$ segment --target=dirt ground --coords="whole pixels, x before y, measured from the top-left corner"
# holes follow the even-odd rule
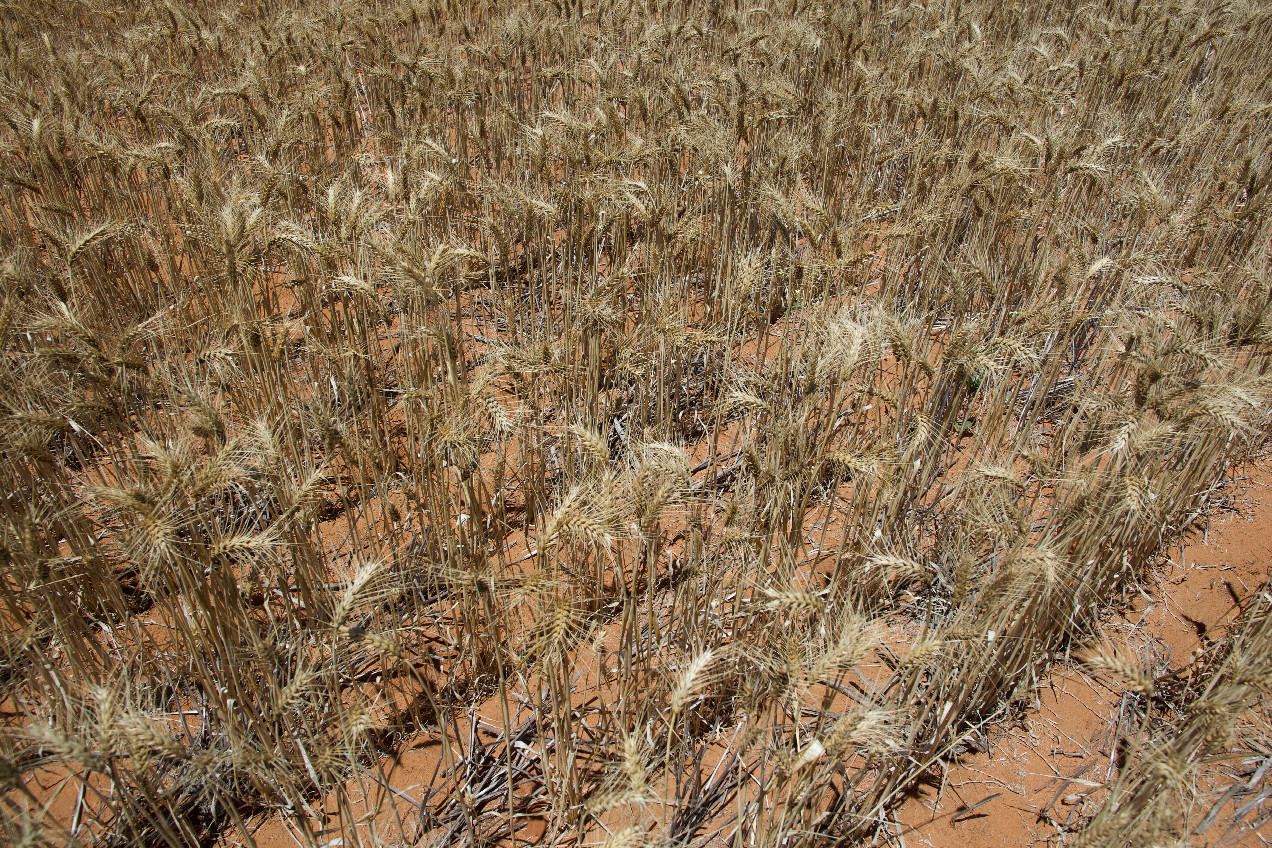
[[[1123,693],[1112,682],[1090,675],[1075,661],[1060,669],[1037,694],[1035,706],[1010,727],[989,728],[978,743],[986,750],[966,757],[919,788],[898,811],[891,844],[935,848],[1054,845],[1060,826],[1075,827],[1102,803],[1100,787],[1114,772],[1116,731]],[[1219,637],[1235,618],[1238,602],[1262,585],[1272,561],[1272,463],[1240,470],[1225,507],[1200,523],[1181,546],[1168,551],[1153,587],[1105,625],[1108,637],[1160,672],[1186,665],[1192,654]],[[434,741],[406,745],[395,760],[383,766],[393,790],[373,789],[387,803],[377,821],[382,834],[396,831],[394,811],[411,821],[414,803],[442,770],[440,746]],[[1272,845],[1272,826],[1229,830],[1233,810],[1250,803],[1248,794],[1226,804],[1212,824],[1190,841],[1199,847]],[[270,820],[254,836],[258,848],[288,848],[301,843],[293,824]],[[320,813],[328,830],[319,836],[319,844],[354,844],[335,837],[341,813],[333,807]],[[540,819],[525,822],[518,844],[546,844],[549,840]],[[1206,808],[1239,779],[1216,770],[1206,776],[1215,786]],[[481,725],[500,726],[496,708],[488,704],[468,732],[481,733]],[[1246,823],[1259,821],[1270,805],[1264,800],[1243,816]]]
[[[932,848],[1044,845],[1057,834],[1056,824],[1074,824],[1100,806],[1099,782],[1110,776],[1121,693],[1074,664],[1055,675],[1039,693],[1034,709],[1015,727],[988,732],[985,742],[989,751],[968,757],[931,785],[923,786],[900,811],[899,833],[905,845]],[[1220,636],[1236,615],[1238,602],[1263,585],[1272,562],[1272,466],[1265,464],[1239,472],[1231,507],[1211,516],[1173,550],[1157,575],[1156,585],[1105,626],[1110,640],[1127,646],[1162,669],[1184,666],[1193,653]],[[1205,833],[1193,835],[1192,844],[1207,847],[1272,845],[1272,826],[1226,834],[1234,805],[1229,803]],[[1246,822],[1256,822],[1267,813],[1265,801],[1245,815]],[[1238,779],[1214,775],[1219,793]],[[1249,802],[1246,795],[1235,806]]]

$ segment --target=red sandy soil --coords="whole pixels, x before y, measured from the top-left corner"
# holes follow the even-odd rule
[[[1074,826],[1097,809],[1103,797],[1098,787],[1112,775],[1117,718],[1123,694],[1109,681],[1091,677],[1076,662],[1059,667],[1037,695],[1033,708],[1012,727],[991,728],[977,742],[986,752],[967,756],[919,788],[899,810],[892,834],[896,844],[908,846],[1028,846],[1049,844],[1063,825]],[[1195,651],[1220,638],[1242,601],[1265,581],[1272,558],[1272,464],[1251,469],[1237,487],[1232,510],[1215,514],[1171,552],[1155,576],[1155,584],[1105,627],[1111,640],[1157,658],[1163,667],[1184,667]],[[440,742],[420,738],[403,746],[395,757],[380,764],[385,783],[369,778],[351,784],[351,797],[369,796],[369,805],[342,812],[314,801],[314,825],[318,844],[340,845],[340,824],[361,819],[367,806],[384,806],[376,820],[388,845],[400,826],[392,810],[414,825],[414,804],[445,771]],[[61,785],[65,774],[52,769],[40,776],[39,787],[54,801],[54,820],[68,822],[77,799]],[[497,699],[488,699],[454,729],[462,736],[499,728],[503,723]],[[293,825],[276,819],[264,823],[253,837],[258,848],[281,848],[301,844]],[[737,433],[728,430],[692,446],[690,462],[696,465],[713,453],[726,465]],[[349,537],[348,515],[328,523],[323,536],[329,548],[342,549]],[[601,628],[590,651],[597,666],[604,663],[616,637],[614,628]],[[1222,845],[1263,845],[1272,843],[1272,825],[1257,833],[1232,834]],[[1226,814],[1193,844],[1216,848],[1227,827]],[[532,819],[518,835],[521,845],[545,838],[542,819]],[[514,562],[532,550],[525,537],[515,533],[505,557]],[[750,342],[736,356],[758,360],[774,353]],[[609,671],[593,666],[581,688],[597,691],[596,672]],[[242,844],[235,835],[226,844]]]
[[[905,845],[929,848],[970,848],[974,846],[1028,846],[1053,844],[1058,825],[1075,825],[1101,806],[1100,782],[1112,776],[1114,740],[1122,693],[1105,681],[1092,678],[1075,663],[1056,672],[1038,694],[1035,707],[1016,728],[988,732],[989,752],[966,757],[918,792],[899,810],[899,830]],[[1246,470],[1250,476],[1240,483],[1233,510],[1214,515],[1173,550],[1157,575],[1156,586],[1105,627],[1112,641],[1151,653],[1170,669],[1185,665],[1194,652],[1220,637],[1236,616],[1237,604],[1265,582],[1272,562],[1272,467],[1264,466]],[[1231,804],[1210,828],[1190,841],[1198,847],[1272,845],[1272,824],[1255,831],[1226,833]],[[1246,820],[1258,820],[1263,813],[1256,810]]]
[[[1076,662],[1060,666],[1038,693],[1032,709],[1013,726],[989,729],[977,742],[986,752],[967,756],[919,787],[900,809],[891,835],[895,844],[931,848],[982,846],[1029,846],[1055,844],[1058,827],[1073,827],[1098,809],[1104,797],[1099,787],[1113,775],[1117,720],[1123,693],[1109,680],[1092,677]],[[1220,638],[1235,617],[1238,604],[1264,583],[1272,560],[1272,464],[1246,470],[1228,509],[1202,521],[1180,546],[1169,551],[1151,586],[1105,626],[1110,640],[1158,663],[1156,669],[1184,667],[1195,653]],[[312,823],[319,844],[341,845],[341,824],[361,820],[360,835],[370,836],[375,829],[391,845],[404,820],[414,829],[414,804],[445,771],[440,743],[422,738],[404,746],[395,757],[380,764],[384,778],[355,781],[349,786],[352,798],[367,796],[369,802],[343,812],[315,801]],[[1231,803],[1211,827],[1191,844],[1208,847],[1272,845],[1272,828],[1226,834]],[[65,774],[50,768],[36,782],[51,799],[56,821],[70,821],[75,792],[65,791]],[[295,825],[276,819],[263,823],[253,837],[258,848],[282,848],[302,844]],[[491,733],[503,724],[497,699],[487,699],[471,717],[455,724],[460,735]],[[527,819],[517,843],[534,845],[547,837],[542,819]],[[592,651],[597,664],[606,662],[606,640],[616,638],[610,627],[596,632]],[[383,810],[372,822],[364,816],[368,805]],[[1255,821],[1263,814],[1257,809],[1246,818]],[[233,835],[225,844],[243,844]],[[590,674],[585,689],[597,685]],[[1236,781],[1219,779],[1220,788]]]
[[[1059,826],[1073,827],[1098,809],[1103,798],[1099,786],[1113,775],[1116,727],[1122,693],[1111,682],[1092,677],[1076,662],[1060,667],[1038,693],[1034,706],[1014,727],[990,729],[979,742],[988,751],[966,757],[923,786],[899,809],[892,844],[930,848],[974,848],[978,846],[1030,846],[1055,844]],[[1110,639],[1155,659],[1161,667],[1179,668],[1211,640],[1219,639],[1236,614],[1237,603],[1264,583],[1272,557],[1272,465],[1251,469],[1241,481],[1231,509],[1205,520],[1178,548],[1172,549],[1156,575],[1155,585],[1105,626]],[[378,790],[386,809],[376,820],[385,836],[394,830],[394,807],[405,817],[442,768],[440,744],[421,740],[381,766],[393,790]],[[1226,834],[1231,805],[1212,827],[1191,842],[1198,847],[1272,845],[1272,828]],[[300,844],[293,826],[276,820],[265,824],[254,836],[258,848],[287,848]],[[318,838],[319,844],[339,845],[339,822],[362,811],[325,810],[321,814],[328,829]],[[491,699],[464,727],[464,733],[501,726],[497,707]],[[527,820],[517,844],[536,844],[545,838],[542,820]],[[362,785],[373,790],[378,783],[370,780]]]

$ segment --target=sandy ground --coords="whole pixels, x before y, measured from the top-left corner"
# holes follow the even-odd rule
[[[1036,708],[1014,727],[987,732],[987,753],[970,756],[918,792],[899,812],[899,832],[906,846],[933,848],[1046,845],[1057,833],[1056,824],[1076,823],[1099,808],[1098,783],[1111,775],[1121,691],[1071,665],[1057,673],[1038,694]],[[1272,563],[1272,465],[1245,470],[1230,508],[1214,515],[1170,551],[1153,587],[1105,627],[1110,640],[1133,649],[1137,655],[1174,669],[1186,664],[1195,650],[1221,635],[1236,615],[1237,603],[1262,585]],[[1272,826],[1225,835],[1231,804],[1212,827],[1191,839],[1196,846],[1255,846],[1272,844]],[[1262,814],[1256,808],[1246,820],[1258,820]]]
[[[1075,826],[1099,808],[1102,798],[1099,786],[1115,772],[1117,720],[1123,693],[1111,682],[1088,674],[1075,662],[1061,667],[1038,693],[1034,707],[1010,727],[989,728],[979,743],[986,751],[966,757],[918,788],[897,813],[897,825],[891,834],[893,844],[929,848],[976,848],[980,846],[1030,846],[1055,844],[1059,826]],[[1227,507],[1201,523],[1180,547],[1173,548],[1155,576],[1154,585],[1105,626],[1110,640],[1125,647],[1160,670],[1185,666],[1194,652],[1221,635],[1235,617],[1238,602],[1262,585],[1272,561],[1272,465],[1244,470]],[[408,816],[414,807],[404,798],[418,799],[439,773],[440,745],[423,741],[405,748],[384,767],[392,788],[381,798]],[[1272,825],[1257,831],[1227,831],[1232,809],[1246,801],[1240,798],[1203,834],[1192,837],[1192,844],[1207,847],[1272,845]],[[272,820],[254,835],[259,848],[282,848],[299,844],[292,826]],[[538,819],[526,822],[516,844],[546,844],[551,839]],[[328,808],[320,845],[336,837],[340,813]],[[391,812],[378,819],[387,832],[395,829]],[[479,717],[477,731],[482,723],[498,727],[497,714]],[[1255,821],[1263,814],[1256,808],[1246,819]]]
[[[976,742],[983,752],[968,755],[919,786],[897,812],[892,844],[930,848],[974,848],[978,846],[1029,846],[1054,844],[1059,829],[1078,825],[1103,802],[1101,785],[1114,774],[1119,711],[1124,708],[1123,693],[1112,681],[1088,674],[1079,662],[1062,664],[1038,693],[1032,708],[1008,726],[988,728]],[[1110,641],[1126,648],[1157,671],[1186,667],[1195,653],[1220,638],[1236,616],[1238,605],[1266,581],[1272,559],[1272,463],[1242,470],[1225,505],[1169,551],[1146,589],[1104,627]],[[446,770],[440,743],[419,737],[381,764],[382,779],[363,778],[350,787],[352,797],[367,796],[370,803],[341,811],[331,803],[315,803],[312,838],[320,845],[357,844],[346,838],[341,842],[341,824],[361,819],[365,828],[367,806],[380,807],[384,812],[374,820],[384,838],[380,844],[399,844],[403,822],[409,834],[416,826],[415,804]],[[1209,829],[1192,837],[1192,844],[1207,847],[1272,845],[1272,824],[1253,831],[1228,832],[1231,811],[1248,802],[1248,795],[1228,804]],[[487,699],[474,716],[457,724],[461,751],[483,738],[491,739],[502,722],[498,703]],[[274,819],[260,824],[253,838],[258,848],[281,848],[303,844],[295,824]],[[37,781],[53,804],[53,817],[61,822],[70,819],[71,791],[58,791],[66,775],[50,770]],[[541,818],[527,817],[516,844],[549,844],[552,840]],[[1218,788],[1210,802],[1239,779],[1213,772]],[[1272,811],[1270,800],[1249,811],[1245,820],[1254,821]],[[224,844],[249,844],[228,834]],[[429,845],[436,831],[418,843]]]

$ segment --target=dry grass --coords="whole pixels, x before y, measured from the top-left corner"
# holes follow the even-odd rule
[[[812,846],[877,840],[901,796],[984,726],[1022,705],[1056,659],[1097,639],[1099,621],[1145,575],[1163,545],[1199,515],[1230,464],[1262,449],[1269,423],[1272,16],[1259,3],[855,4],[312,2],[166,5],[18,0],[0,5],[0,344],[3,728],[0,733],[5,828],[13,844],[194,845],[246,839],[262,817],[288,817],[312,844],[509,844],[533,815],[551,844]],[[1184,836],[1188,771],[1223,747],[1223,730],[1267,692],[1268,606],[1258,599],[1194,685],[1145,718],[1142,741],[1080,842],[1111,845]],[[407,737],[441,740],[440,772],[391,822],[353,812],[348,786]],[[1149,699],[1153,677],[1108,651],[1095,661]],[[31,789],[38,769],[65,774],[68,815]],[[494,702],[498,732],[468,732],[476,708]],[[314,806],[333,796],[341,814],[325,833]],[[884,633],[918,634],[907,653]]]

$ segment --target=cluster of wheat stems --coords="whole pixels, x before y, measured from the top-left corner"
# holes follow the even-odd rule
[[[0,807],[11,844],[196,845],[251,841],[261,820],[281,819],[312,844],[513,844],[536,821],[548,844],[787,846],[854,843],[885,837],[904,793],[965,747],[974,730],[1028,703],[1051,663],[1085,641],[1238,462],[1262,447],[1270,420],[1272,13],[1259,2],[908,2],[475,0],[7,1],[0,2],[0,544]],[[1269,610],[1256,602],[1230,651],[1151,729],[1081,839],[1093,845],[1181,833],[1179,777],[1225,744],[1221,730],[1268,689]],[[436,740],[441,762],[426,787],[397,787],[383,763],[405,739]]]

